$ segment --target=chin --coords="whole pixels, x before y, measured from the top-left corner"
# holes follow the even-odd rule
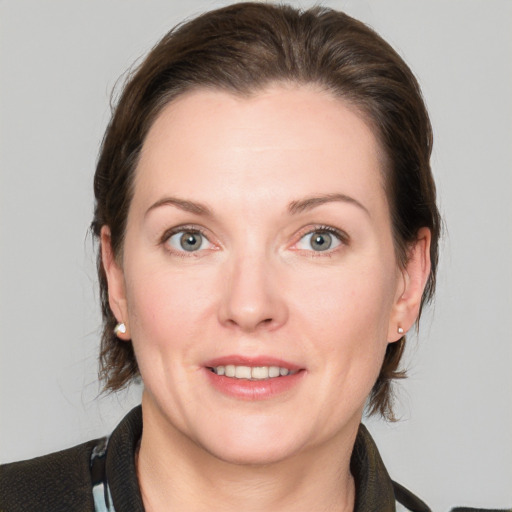
[[[207,449],[211,455],[222,461],[230,464],[248,466],[267,466],[272,464],[276,464],[293,456],[298,451],[292,447],[282,446],[276,448],[275,444],[271,447],[263,445],[256,446],[254,443],[250,446],[226,446],[202,447]]]
[[[297,433],[290,431],[290,425],[277,425],[273,422],[262,422],[255,421],[248,425],[235,422],[233,428],[227,428],[223,424],[220,429],[214,429],[201,433],[196,439],[201,447],[215,457],[228,463],[243,465],[266,465],[276,463],[291,457],[300,451],[304,445],[305,439]]]

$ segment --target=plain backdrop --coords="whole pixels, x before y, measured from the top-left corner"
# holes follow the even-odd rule
[[[98,148],[109,116],[110,92],[120,76],[178,21],[228,2],[160,0],[0,0],[0,440],[1,462],[42,455],[107,433],[140,398],[140,388],[102,398],[95,374],[100,321],[95,270],[95,249],[88,231],[93,209],[92,180]],[[407,355],[410,378],[399,385],[399,422],[391,425],[371,419],[368,423],[391,475],[422,497],[437,511],[457,505],[512,507],[512,30],[512,3],[508,0],[389,0],[327,1],[323,4],[342,9],[375,27],[402,55],[420,79],[435,130],[434,172],[438,183],[440,204],[446,225],[435,306],[426,312],[418,338],[411,338]],[[307,8],[313,2],[295,2]]]

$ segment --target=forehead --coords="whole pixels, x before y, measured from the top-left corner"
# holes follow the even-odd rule
[[[291,201],[294,194],[342,192],[361,196],[382,195],[382,162],[379,146],[368,123],[356,110],[343,100],[312,86],[292,86],[276,85],[249,96],[234,95],[223,91],[202,89],[187,93],[179,97],[164,108],[151,127],[144,143],[135,178],[135,195],[155,196],[161,193],[178,193],[207,201],[220,186],[225,188],[224,194],[247,194],[253,198],[259,193],[266,195],[280,191]]]

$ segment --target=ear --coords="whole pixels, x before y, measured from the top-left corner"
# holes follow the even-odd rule
[[[399,340],[411,328],[418,317],[423,293],[429,276],[431,267],[430,254],[431,233],[428,228],[421,228],[418,232],[417,239],[408,251],[408,260],[405,267],[401,271],[401,282],[398,286],[388,328],[388,342],[394,342]],[[403,329],[403,332],[399,332],[399,328]]]
[[[116,259],[112,248],[110,228],[106,225],[101,228],[100,240],[101,242],[101,254],[103,267],[107,278],[109,303],[111,309],[119,323],[124,323],[126,327],[126,333],[116,332],[119,338],[126,341],[130,339],[128,320],[126,295],[123,269],[119,264]]]

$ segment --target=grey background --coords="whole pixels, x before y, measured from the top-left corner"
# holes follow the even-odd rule
[[[106,434],[140,397],[140,388],[102,399],[95,375],[99,318],[93,244],[87,232],[92,213],[92,179],[98,147],[109,116],[109,93],[122,73],[180,19],[229,2],[206,1],[79,0],[0,0],[0,455],[3,462],[40,455]],[[411,377],[400,385],[400,423],[389,425],[372,419],[369,423],[392,477],[413,489],[437,511],[458,504],[512,507],[512,208],[510,199],[512,191],[512,4],[509,0],[421,1],[401,0],[324,1],[369,23],[396,47],[420,78],[436,132],[433,165],[439,189],[441,208],[447,225],[435,307],[426,312],[418,339],[411,339],[407,356]]]

